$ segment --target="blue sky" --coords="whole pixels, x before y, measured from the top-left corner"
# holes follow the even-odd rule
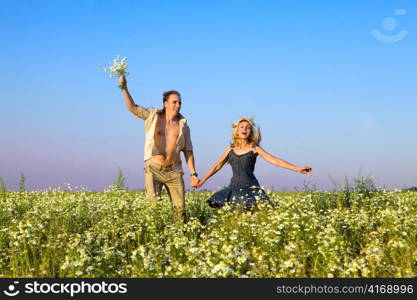
[[[125,107],[115,79],[111,79],[97,66],[109,64],[117,54],[128,57],[129,70],[128,85],[135,102],[146,107],[161,106],[163,90],[176,89],[182,93],[183,103],[182,111],[190,124],[198,171],[202,176],[218,158],[230,141],[231,129],[230,124],[242,116],[254,117],[263,132],[262,145],[266,151],[297,165],[307,165],[313,167],[313,175],[309,177],[272,166],[259,158],[255,172],[261,184],[281,190],[292,190],[303,185],[306,181],[320,189],[333,189],[332,179],[342,183],[345,176],[351,178],[361,175],[372,175],[379,185],[392,188],[417,185],[417,124],[416,120],[417,100],[417,3],[413,1],[298,1],[212,1],[205,3],[197,1],[4,1],[0,2],[0,28],[2,67],[0,100],[1,118],[0,174],[10,189],[16,189],[20,172],[25,173],[28,189],[43,189],[68,183],[100,191],[113,182],[119,166],[123,171],[130,189],[143,187],[143,121],[130,114]],[[207,182],[205,188],[213,189],[229,183],[231,168],[227,166]],[[387,43],[374,37],[371,32],[375,29],[386,36],[395,36],[405,29],[406,37],[394,43]]]

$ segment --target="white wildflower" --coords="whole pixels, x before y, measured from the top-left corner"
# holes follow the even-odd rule
[[[121,76],[122,75],[128,76],[129,74],[130,73],[126,71],[128,67],[127,63],[126,62],[127,58],[126,57],[122,58],[121,59],[119,55],[117,55],[116,59],[113,60],[113,65],[112,65],[105,67],[104,66],[104,71],[109,72],[110,72],[109,78],[116,78]],[[119,86],[122,90],[123,86],[120,85]]]

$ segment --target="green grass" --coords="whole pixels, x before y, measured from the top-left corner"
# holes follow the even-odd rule
[[[346,189],[335,192],[308,191],[292,193],[269,193],[274,206],[261,206],[257,212],[241,212],[228,209],[214,210],[205,203],[211,192],[187,192],[187,224],[180,226],[172,220],[171,204],[166,197],[155,207],[150,207],[142,192],[111,191],[103,192],[73,192],[56,190],[31,192],[3,191],[0,197],[0,277],[417,277],[417,192],[393,192],[364,189]]]

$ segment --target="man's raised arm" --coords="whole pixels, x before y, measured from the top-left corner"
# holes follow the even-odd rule
[[[127,83],[126,79],[124,75],[121,75],[119,79],[119,83],[122,88],[122,92],[127,109],[131,112],[136,116],[144,120],[146,120],[147,119],[149,115],[149,111],[146,109],[138,105],[136,105],[131,96],[127,88]]]

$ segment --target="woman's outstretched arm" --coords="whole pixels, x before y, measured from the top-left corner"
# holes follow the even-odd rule
[[[266,152],[266,151],[259,146],[255,146],[255,152],[257,153],[264,159],[268,162],[276,166],[288,169],[297,172],[308,175],[310,175],[312,170],[311,167],[304,166],[304,167],[297,166],[287,162]]]
[[[197,187],[199,188],[213,175],[221,169],[228,160],[228,155],[232,147],[228,146],[218,161],[211,167],[200,181]]]

